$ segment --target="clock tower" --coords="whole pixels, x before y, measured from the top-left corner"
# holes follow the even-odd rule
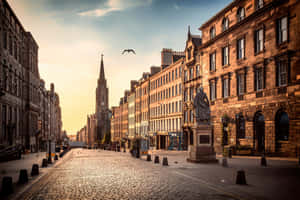
[[[104,56],[102,53],[101,58],[100,69],[100,73],[97,84],[96,93],[96,113],[95,113],[97,121],[97,125],[96,130],[97,128],[96,140],[99,141],[104,137],[104,134],[109,133],[110,129],[110,120],[109,118],[110,114],[108,102],[108,92],[107,83],[105,77],[104,69],[103,56]]]

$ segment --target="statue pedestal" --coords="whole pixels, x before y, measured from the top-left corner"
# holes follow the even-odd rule
[[[212,142],[213,138],[212,137],[212,129],[211,125],[196,125],[193,129],[193,145],[189,145],[188,148],[188,156],[187,160],[188,162],[201,163],[217,163],[218,161],[216,158],[216,154],[213,147]]]

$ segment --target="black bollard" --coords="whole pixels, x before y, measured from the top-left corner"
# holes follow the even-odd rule
[[[33,164],[32,167],[31,176],[34,176],[39,174],[39,168],[38,164]]]
[[[42,162],[42,166],[43,168],[47,167],[48,163],[47,159],[43,159]]]
[[[20,170],[19,179],[18,183],[20,184],[23,184],[28,182],[28,177],[27,170],[25,169],[22,169]]]
[[[245,174],[245,171],[241,170],[240,169],[237,173],[236,184],[243,185],[247,185]]]
[[[4,178],[3,176],[2,182],[2,186],[1,193],[5,195],[8,195],[13,193],[13,188],[12,177],[6,176]]]
[[[48,159],[48,164],[52,164],[52,159],[51,154],[49,154]]]
[[[124,148],[123,152],[126,153],[126,149]]]
[[[261,166],[267,167],[265,166],[267,166],[267,162],[265,157],[264,154],[261,158]]]
[[[151,161],[151,155],[149,154],[147,154],[147,161]]]
[[[154,163],[157,164],[159,163],[159,156],[155,156]]]
[[[58,156],[55,154],[54,160],[58,160]]]
[[[163,157],[163,160],[162,165],[164,166],[168,166],[168,161],[167,157]]]
[[[224,167],[228,167],[228,165],[227,158],[223,158],[222,161],[222,166]]]

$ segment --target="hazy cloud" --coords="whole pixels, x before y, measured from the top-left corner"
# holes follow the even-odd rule
[[[102,4],[100,8],[77,13],[81,16],[92,16],[99,17],[104,16],[112,12],[125,10],[126,9],[142,6],[149,5],[152,3],[152,0],[142,0],[144,1],[138,0],[108,0],[104,6]]]

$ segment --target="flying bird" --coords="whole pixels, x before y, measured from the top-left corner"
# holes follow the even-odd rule
[[[134,50],[132,49],[125,49],[124,51],[123,49],[122,55],[127,52],[128,53],[133,52],[131,53],[136,54]]]

